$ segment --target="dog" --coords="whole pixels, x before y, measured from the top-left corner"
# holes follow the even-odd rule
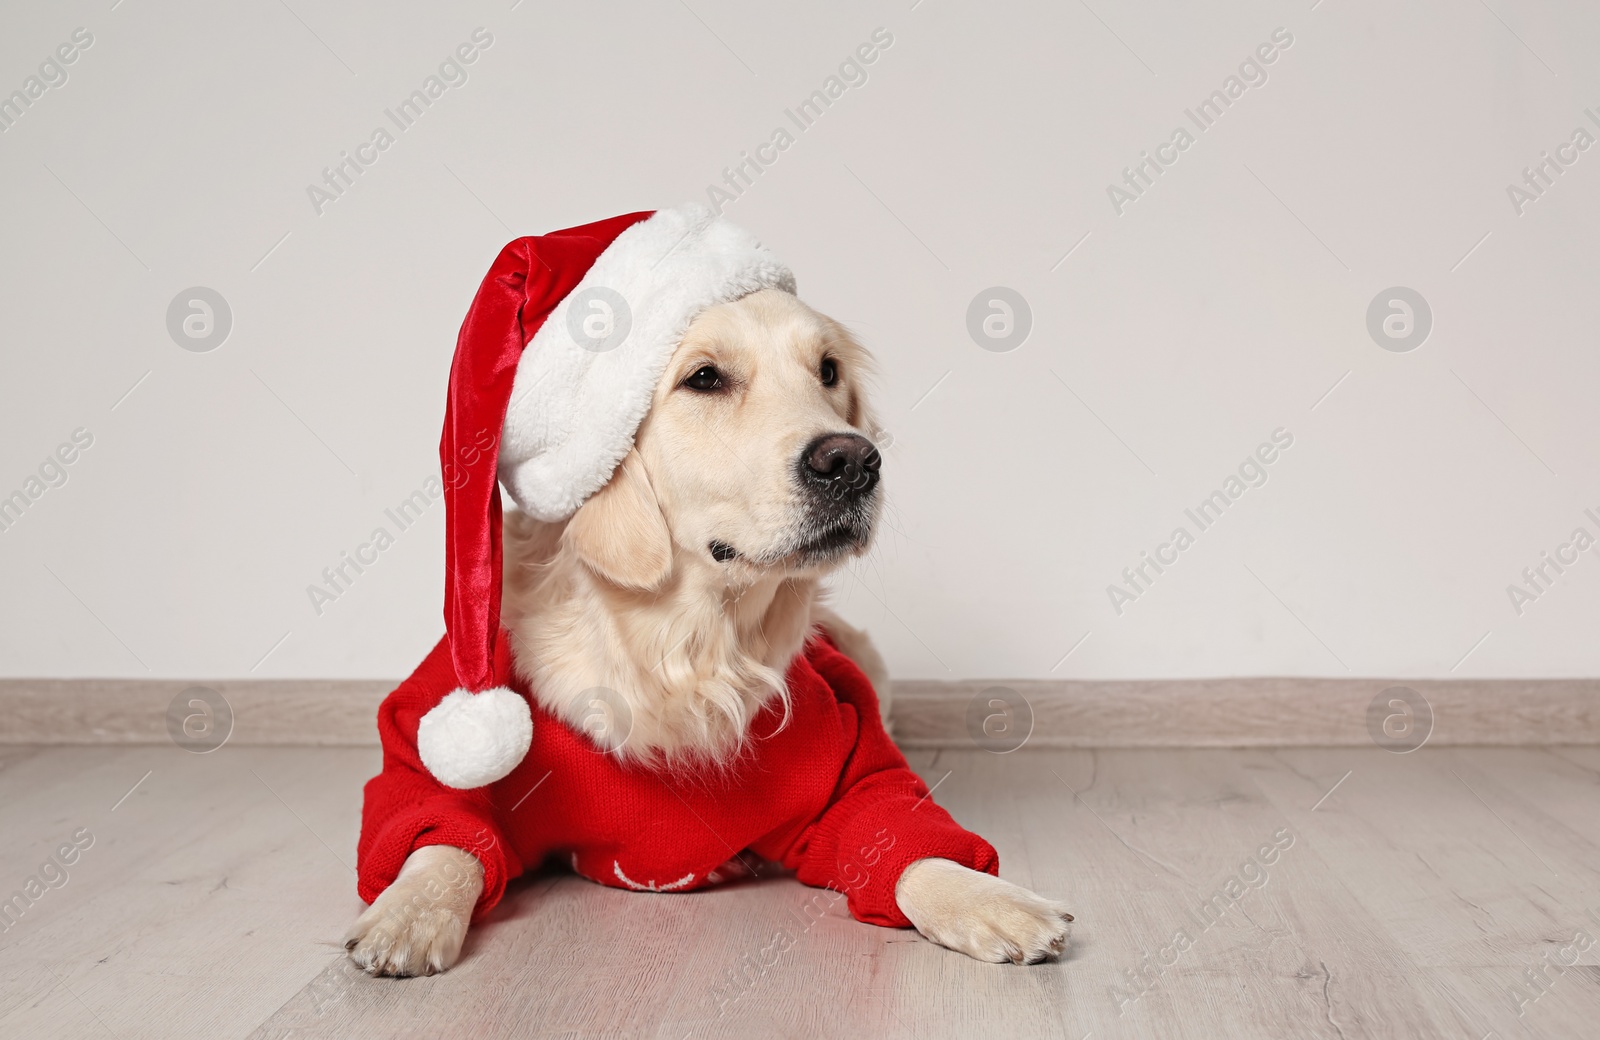
[[[558,720],[635,776],[663,778],[732,769],[750,750],[758,723],[779,734],[793,711],[785,674],[821,638],[871,677],[887,716],[888,684],[881,657],[864,634],[844,623],[820,601],[821,580],[869,548],[882,508],[881,456],[871,438],[878,431],[866,393],[872,358],[844,327],[783,290],[767,288],[700,312],[683,335],[625,458],[605,486],[565,521],[546,523],[513,511],[505,520],[503,623],[515,650],[515,668],[545,716]],[[906,920],[930,941],[986,962],[1036,963],[1063,953],[1073,919],[1064,904],[949,859],[932,856],[911,861],[893,881],[892,900]],[[483,862],[460,842],[418,847],[345,936],[350,958],[374,976],[432,975],[455,964],[486,881]],[[625,875],[619,859],[616,876],[635,888],[646,886]]]

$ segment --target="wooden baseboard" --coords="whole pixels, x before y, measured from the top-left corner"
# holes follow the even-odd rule
[[[1363,746],[1375,743],[1370,726],[1381,726],[1391,695],[1384,695],[1371,724],[1368,710],[1376,698],[1397,686],[1414,691],[1432,713],[1428,745],[1600,744],[1600,680],[1385,680],[1286,678],[1113,681],[902,681],[895,684],[893,717],[896,740],[912,747],[984,747],[1004,751],[1015,745],[1062,748],[1125,747]],[[0,679],[0,744],[149,744],[170,741],[168,715],[189,715],[187,690],[198,685],[219,692],[234,715],[230,742],[252,745],[374,745],[376,707],[395,683],[383,680],[277,680],[213,681]]]
[[[1432,716],[1428,745],[1600,744],[1600,680],[1385,680],[1253,677],[1230,679],[1084,681],[944,682],[907,681],[895,684],[895,738],[904,746],[952,746],[989,740],[981,728],[987,712],[1003,711],[1009,695],[986,693],[997,688],[1014,691],[1028,708],[1016,713],[1020,721],[1033,716],[1029,747],[1164,747],[1369,746],[1376,742],[1370,729],[1394,714],[1388,701],[1405,696],[1386,692],[1402,686],[1422,698]],[[1418,736],[1425,712],[1411,721]]]
[[[385,680],[248,680],[244,681],[0,679],[0,744],[150,744],[171,741],[168,718],[171,711],[180,722],[191,713],[189,691],[197,686],[218,692],[233,714],[229,742],[256,745],[377,745],[376,708],[396,683]]]

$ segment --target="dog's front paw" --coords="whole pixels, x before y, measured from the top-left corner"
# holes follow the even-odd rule
[[[436,974],[452,966],[459,958],[472,911],[483,888],[483,868],[471,854],[448,846],[426,846],[411,853],[397,878],[354,923],[345,937],[345,947],[353,961],[369,974],[400,977]]]
[[[922,935],[939,944],[984,961],[1034,964],[1063,953],[1067,945],[1073,918],[1064,905],[1003,880],[944,859],[930,858],[916,861],[907,868],[896,885],[896,903]]]

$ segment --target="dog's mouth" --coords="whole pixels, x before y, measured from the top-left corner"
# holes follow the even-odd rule
[[[775,549],[760,553],[745,553],[729,543],[719,540],[709,542],[707,548],[713,559],[721,564],[741,560],[760,566],[786,564],[792,567],[806,567],[827,563],[862,548],[870,541],[872,530],[871,519],[863,517],[837,520],[820,527],[803,529],[794,539]]]
[[[801,563],[815,563],[829,560],[865,545],[871,534],[870,525],[865,523],[843,522],[808,537],[797,545],[789,554],[801,557]]]

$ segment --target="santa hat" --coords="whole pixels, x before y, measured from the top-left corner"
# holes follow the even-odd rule
[[[630,448],[654,389],[690,321],[704,309],[767,287],[794,292],[793,274],[747,232],[719,218],[707,205],[691,204],[672,209],[637,213],[515,241],[504,247],[486,276],[462,325],[452,366],[440,453],[446,500],[446,626],[458,686],[420,720],[416,746],[424,765],[442,784],[463,789],[483,786],[511,773],[531,745],[532,721],[527,700],[494,680],[495,647],[500,634],[502,564],[500,483],[523,511],[542,521],[563,521],[605,484]]]

